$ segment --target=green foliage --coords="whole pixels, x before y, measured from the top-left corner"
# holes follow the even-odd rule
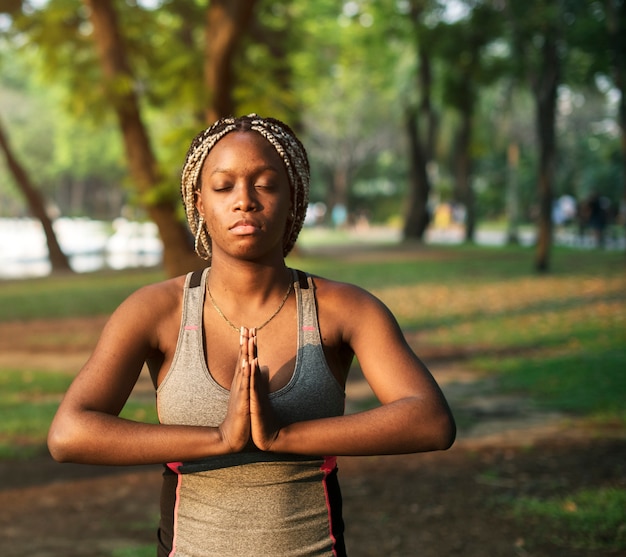
[[[545,500],[524,497],[516,500],[513,507],[514,515],[518,521],[529,533],[529,544],[531,551],[533,544],[540,540],[547,540],[559,547],[580,550],[609,550],[613,551],[626,550],[626,490],[608,487],[596,490],[579,490],[568,495]]]
[[[92,119],[79,120],[60,108],[66,95],[63,83],[47,84],[43,89],[38,74],[29,70],[37,67],[36,56],[30,52],[24,52],[19,56],[9,56],[10,52],[0,45],[0,64],[3,71],[0,75],[0,114],[12,149],[34,184],[51,204],[60,208],[63,214],[101,216],[102,198],[111,199],[120,188],[125,171],[118,134],[110,119],[101,118],[97,126]],[[12,175],[0,165],[0,202],[0,216],[13,217],[27,213],[24,202],[17,194]],[[72,198],[82,198],[81,207],[71,202]],[[110,218],[118,216],[119,210],[103,216]]]
[[[519,79],[524,63],[527,77],[540,60],[537,47],[548,23],[562,32],[565,91],[583,92],[573,112],[562,112],[557,193],[563,191],[584,195],[594,186],[615,202],[622,196],[618,188],[622,162],[615,133],[589,133],[615,119],[616,109],[607,100],[612,85],[606,11],[603,3],[568,0],[559,10],[542,2],[512,3],[508,11],[484,2],[459,2],[456,14],[442,2],[362,2],[298,1],[285,4],[264,0],[257,3],[251,28],[236,55],[234,96],[239,113],[255,111],[280,117],[299,129],[313,161],[313,200],[330,201],[334,187],[332,177],[344,172],[350,191],[346,199],[350,210],[366,210],[378,222],[403,216],[408,172],[403,117],[405,108],[420,98],[416,85],[418,43],[433,56],[433,103],[438,122],[433,199],[453,196],[458,110],[477,98],[472,146],[478,217],[498,217],[504,214],[507,179],[506,150],[511,141],[519,144],[523,153],[517,175],[524,218],[530,220],[534,206],[537,162],[534,107],[521,97],[528,94],[528,81]],[[55,0],[13,12],[0,41],[0,99],[15,148],[36,181],[66,214],[94,215],[100,208],[92,187],[121,190],[124,203],[141,201],[121,188],[126,174],[122,143],[106,97],[107,90],[97,59],[87,11],[78,0]],[[180,167],[190,138],[205,125],[203,116],[209,94],[204,88],[203,69],[206,2],[161,2],[156,10],[137,2],[122,2],[115,5],[136,82],[116,84],[139,95],[144,120],[164,178],[162,187],[145,202],[176,196]],[[6,215],[24,211],[12,187],[0,188],[0,205]],[[382,195],[363,195],[363,185],[388,180],[395,188]],[[602,82],[601,112],[588,91]],[[85,207],[68,207],[68,198],[79,190]],[[515,54],[523,46],[527,55]]]

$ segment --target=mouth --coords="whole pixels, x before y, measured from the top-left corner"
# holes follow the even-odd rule
[[[240,220],[230,227],[230,231],[236,235],[248,235],[253,234],[260,230],[260,226],[253,222],[245,220]]]

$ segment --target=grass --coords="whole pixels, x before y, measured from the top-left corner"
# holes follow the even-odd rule
[[[56,410],[60,398],[70,384],[71,378],[66,374],[16,370],[0,370],[0,406],[3,410],[3,418],[0,427],[0,458],[25,458],[42,452],[48,428]]]
[[[525,528],[531,527],[533,531],[530,550],[532,547],[532,539],[538,537],[548,540],[558,547],[592,550],[608,550],[613,551],[626,550],[626,489],[607,488],[598,490],[581,490],[563,497],[557,497],[549,499],[527,498],[518,499],[513,505],[513,513],[517,521]]]
[[[141,286],[164,278],[163,272],[151,270],[132,270],[121,272],[107,272],[69,275],[0,282],[0,321],[71,317],[111,313],[124,298]]]
[[[25,370],[6,370],[0,370],[0,405],[3,417],[0,427],[0,459],[22,459],[43,453],[48,429],[63,394],[69,387],[72,377],[66,373]],[[129,419],[154,423],[158,421],[154,404],[131,399],[127,403],[120,415]]]
[[[142,544],[119,549],[114,551],[111,555],[111,557],[153,557],[155,552],[154,544]]]

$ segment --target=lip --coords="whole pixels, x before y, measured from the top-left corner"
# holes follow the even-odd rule
[[[259,225],[251,221],[245,220],[241,220],[232,225],[229,230],[236,235],[250,235],[256,233],[260,229]]]

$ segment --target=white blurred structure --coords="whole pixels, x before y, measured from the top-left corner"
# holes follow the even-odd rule
[[[158,265],[161,261],[163,248],[156,227],[152,222],[141,223],[118,219],[111,224],[106,222],[83,219],[59,218],[53,224],[60,246],[69,259],[73,269],[78,272],[84,272],[107,268],[117,269]],[[39,221],[32,219],[0,219],[0,278],[19,278],[45,276],[49,274],[51,269],[44,232]]]

